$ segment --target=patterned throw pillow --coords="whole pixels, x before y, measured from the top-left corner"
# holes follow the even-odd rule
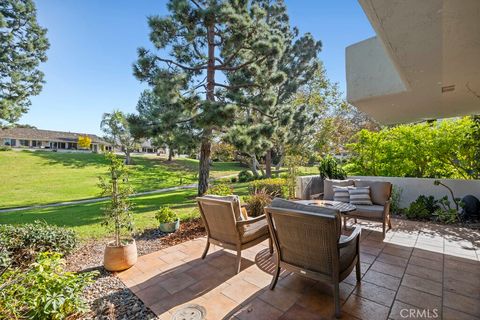
[[[348,187],[349,196],[350,200],[350,203],[356,205],[372,205],[372,203],[370,195],[370,187]]]
[[[333,199],[334,201],[345,202],[347,203],[350,202],[349,190],[348,187],[337,186],[333,186],[334,195]]]

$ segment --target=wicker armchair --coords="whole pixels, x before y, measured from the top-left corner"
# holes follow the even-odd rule
[[[238,197],[232,196],[221,197],[217,196],[205,196],[196,198],[207,233],[207,243],[201,259],[205,259],[209,249],[210,243],[220,246],[224,248],[237,251],[237,268],[236,273],[240,272],[241,266],[241,251],[258,244],[264,240],[269,239],[270,254],[274,252],[266,220],[264,215],[253,218],[246,219],[242,216],[241,209]]]
[[[271,291],[275,288],[281,268],[320,281],[328,282],[333,287],[335,306],[335,316],[340,317],[339,283],[345,279],[356,267],[357,282],[361,280],[359,250],[361,228],[357,226],[349,237],[341,236],[341,220],[340,213],[336,210],[327,208],[304,205],[280,199],[274,199],[270,207],[265,208],[268,223],[276,251],[276,270],[270,286]]]

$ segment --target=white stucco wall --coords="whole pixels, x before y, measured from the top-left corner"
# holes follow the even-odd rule
[[[436,186],[432,183],[437,179],[422,178],[412,178],[390,177],[352,176],[351,179],[357,179],[379,181],[390,181],[397,190],[402,189],[402,195],[400,201],[400,207],[408,207],[410,203],[417,199],[419,195],[433,196],[438,199],[446,195],[450,196],[448,190],[442,186]],[[449,186],[453,190],[456,197],[462,198],[463,196],[471,194],[480,199],[480,180],[469,180],[447,179],[438,179]],[[301,188],[299,184],[302,179],[312,179],[308,177],[299,177],[297,185],[297,190]]]
[[[400,207],[408,207],[410,203],[414,201],[420,195],[431,195],[438,199],[446,195],[450,196],[448,190],[442,186],[436,186],[432,183],[436,180],[439,180],[450,187],[454,192],[455,196],[461,198],[466,195],[470,194],[480,199],[480,180],[441,179],[419,178],[380,177],[373,177],[353,176],[352,179],[360,179],[380,181],[388,181],[392,183],[396,189],[402,189],[402,195],[400,203]]]

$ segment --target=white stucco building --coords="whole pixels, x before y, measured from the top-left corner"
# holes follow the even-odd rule
[[[376,33],[375,37],[353,44],[346,48],[346,63],[347,97],[348,101],[380,122],[388,124],[410,122],[474,114],[480,114],[480,0],[408,0],[396,1],[374,0],[358,0],[361,5]]]

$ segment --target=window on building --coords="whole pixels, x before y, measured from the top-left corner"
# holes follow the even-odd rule
[[[29,145],[29,140],[21,140],[23,139],[19,140],[20,146],[28,147]]]
[[[34,147],[38,148],[41,147],[41,141],[33,140],[31,142],[31,146]]]
[[[59,142],[58,145],[58,149],[66,149],[66,144],[63,142]]]

